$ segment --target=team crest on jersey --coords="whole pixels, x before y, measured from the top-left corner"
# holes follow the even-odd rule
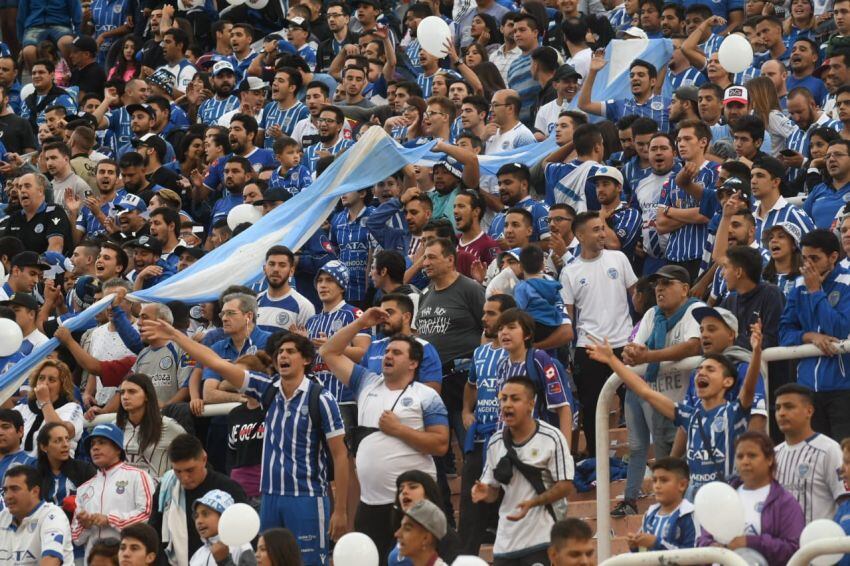
[[[616,280],[618,277],[618,270],[615,268],[610,268],[607,270],[607,274],[612,280]]]
[[[653,110],[658,111],[662,110],[664,107],[662,102],[660,101],[653,101],[650,106]]]
[[[588,282],[586,278],[580,278],[578,282],[580,286],[585,287],[583,286],[587,286]]]
[[[401,400],[402,407],[408,407],[412,406],[413,402],[413,399],[409,397],[406,397]]]
[[[799,477],[803,477],[807,476],[809,471],[810,471],[810,467],[808,463],[802,463],[798,465],[798,469],[797,469]]]
[[[117,3],[113,8],[113,12],[116,14],[120,14],[123,8],[123,7],[121,3]]]
[[[331,325],[331,330],[332,332],[336,332],[340,330],[343,326],[343,322],[340,320],[335,320]]]
[[[258,350],[256,346],[254,345],[250,345],[245,352],[245,355],[255,355]]]
[[[300,407],[300,412],[302,416],[307,416],[309,410],[308,406],[304,405],[302,405],[301,409]]]
[[[839,302],[840,298],[840,292],[838,291],[832,291],[828,296],[828,301],[832,307],[836,307]]]
[[[277,326],[286,327],[290,320],[290,316],[288,312],[284,311],[278,313],[276,319]]]
[[[719,416],[712,422],[712,431],[719,433],[726,431],[726,418],[723,416]]]
[[[123,495],[129,482],[125,480],[126,481],[117,481],[116,484],[116,494],[121,495]]]
[[[34,228],[34,232],[38,234],[40,234],[44,231],[44,227],[43,224],[39,223]]]
[[[846,202],[850,201],[850,194],[844,194],[842,198],[844,202]]]
[[[159,365],[159,366],[162,370],[166,370],[170,369],[173,365],[173,360],[169,357],[165,357],[160,360]]]

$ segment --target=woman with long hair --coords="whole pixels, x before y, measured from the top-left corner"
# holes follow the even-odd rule
[[[777,92],[772,80],[766,77],[758,77],[748,81],[745,85],[749,94],[750,108],[755,116],[759,117],[765,125],[766,134],[770,136],[770,155],[777,158],[783,150],[787,149],[787,140],[797,129],[796,124],[783,114]]]
[[[796,499],[775,479],[776,461],[774,447],[770,438],[763,432],[750,431],[739,434],[735,446],[735,466],[739,477],[729,483],[737,489],[744,507],[745,521],[745,533],[735,538],[724,546],[732,550],[745,547],[752,549],[763,555],[768,564],[786,564],[799,546],[799,538],[805,524],[802,509]],[[704,529],[697,546],[710,546],[720,544]]]
[[[787,298],[796,283],[797,277],[801,274],[802,258],[798,240],[799,228],[787,223],[778,223],[766,230],[762,237],[762,244],[769,252],[771,257],[763,273],[763,279],[778,286]]]
[[[203,170],[206,160],[204,149],[204,137],[198,133],[188,132],[182,139],[175,154],[180,165],[180,170],[185,177],[190,178],[193,170]]]
[[[256,558],[257,566],[302,566],[302,561],[300,549],[294,536],[288,529],[282,528],[274,528],[266,531],[261,534],[258,540],[256,554]]]
[[[38,454],[37,435],[42,426],[49,423],[59,423],[65,427],[69,436],[69,450],[72,458],[83,431],[84,421],[82,408],[75,399],[74,386],[70,370],[65,363],[52,359],[45,359],[36,366],[30,375],[29,382],[30,389],[26,403],[17,405],[12,408],[21,413],[24,421],[24,432],[22,448],[36,458]]]
[[[424,500],[430,501],[443,510],[443,502],[438,485],[431,476],[420,470],[411,470],[401,473],[396,480],[397,492],[394,506],[393,523],[393,529],[397,530],[400,526],[405,512],[418,502]],[[460,552],[460,541],[456,531],[449,526],[445,536],[440,539],[436,549],[439,557],[450,564]],[[388,566],[413,566],[412,562],[401,553],[398,543],[388,555]]]
[[[129,465],[147,472],[154,478],[159,478],[172,468],[167,453],[167,448],[175,437],[186,432],[177,422],[161,413],[155,388],[149,376],[137,373],[126,377],[120,386],[118,394],[120,401],[116,416],[116,424],[124,433],[125,462]]]
[[[427,104],[421,97],[415,96],[410,96],[402,109],[400,116],[390,118],[385,121],[384,128],[396,141],[403,145],[417,145],[419,140],[423,137],[424,133],[422,125]]]
[[[96,473],[96,468],[88,462],[72,458],[70,451],[70,437],[66,428],[59,423],[48,423],[42,427],[37,436],[38,454],[37,467],[42,474],[41,495],[42,499],[64,508],[64,502],[67,497],[75,495],[78,487],[93,477]],[[73,513],[66,510],[66,514],[71,517]]]
[[[470,34],[474,41],[484,47],[488,54],[496,50],[504,42],[499,23],[493,16],[479,11],[472,19],[470,30]]]
[[[809,151],[807,157],[809,160],[805,177],[804,190],[808,194],[813,188],[822,183],[831,183],[831,178],[826,168],[826,154],[830,143],[835,140],[839,139],[839,134],[832,127],[818,127],[811,131],[809,135]]]
[[[137,37],[131,34],[124,37],[119,43],[118,51],[115,63],[108,72],[107,80],[119,80],[125,83],[139,76],[142,67],[135,57],[139,47]]]
[[[790,7],[790,16],[783,22],[783,35],[786,47],[789,51],[797,40],[804,37],[808,37],[814,40],[816,36],[817,19],[814,14],[814,6],[812,0],[792,0]]]
[[[496,65],[489,61],[488,51],[480,43],[473,43],[466,47],[461,58],[453,45],[447,44],[448,50],[447,55],[451,63],[461,74],[464,80],[472,87],[475,94],[481,95],[489,100],[495,92],[506,88],[503,78]]]

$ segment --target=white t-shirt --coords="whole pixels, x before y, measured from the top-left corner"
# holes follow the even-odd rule
[[[588,75],[592,56],[592,52],[591,48],[587,47],[565,61],[566,63],[572,66],[581,76],[578,82],[580,88],[583,82],[583,81]]]
[[[0,563],[12,566],[39,566],[43,557],[54,557],[59,559],[62,566],[70,566],[74,564],[73,550],[70,524],[63,510],[51,503],[43,502],[30,515],[26,516],[16,528],[11,528],[13,518],[8,509],[4,509],[0,515]]]
[[[802,509],[807,523],[819,519],[833,519],[835,512],[837,498],[848,493],[841,478],[842,452],[839,443],[825,435],[816,433],[811,437],[794,445],[783,442],[776,447],[776,480],[797,499]]]
[[[176,78],[173,86],[175,89],[185,93],[189,84],[197,72],[197,70],[186,58],[174,65],[163,65],[156,70],[162,69],[166,70]]]
[[[84,424],[84,414],[81,406],[76,401],[70,401],[55,410],[58,416],[65,422],[69,422],[73,425],[75,430],[74,437],[69,440],[70,457],[74,458],[75,450],[83,432]],[[13,409],[21,413],[24,423],[24,440],[25,442],[36,419],[37,415],[31,411],[27,403],[14,405]],[[35,432],[32,437],[32,448],[26,452],[34,457],[38,457],[38,448],[35,440],[40,429],[44,423],[43,420],[41,426]]]
[[[659,372],[656,380],[650,384],[655,390],[663,394],[673,401],[678,402],[683,399],[689,385],[690,371],[672,371]],[[665,342],[665,348],[682,343],[693,338],[700,339],[699,325],[693,315],[693,310],[706,305],[701,302],[695,302],[687,309],[686,313],[682,318],[667,334]],[[657,308],[656,306],[645,313],[633,342],[645,345],[652,334],[654,327],[654,319]]]
[[[738,492],[744,509],[745,523],[744,535],[757,535],[761,534],[761,514],[771,486],[769,484],[765,486],[754,490],[745,489],[743,485],[738,488]]]
[[[500,130],[494,135],[488,139],[485,145],[485,155],[491,155],[520,147],[536,142],[533,133],[523,123],[519,122],[509,130],[503,132]]]
[[[577,347],[585,347],[592,344],[589,335],[598,338],[607,337],[613,347],[622,347],[627,343],[633,326],[629,315],[628,288],[635,284],[637,279],[627,258],[622,252],[613,250],[605,250],[596,258],[588,261],[579,256],[571,263],[563,268],[559,280],[562,286],[561,293],[565,305],[575,305],[575,318],[574,323],[578,333]]]
[[[540,107],[535,118],[534,129],[543,133],[548,137],[554,130],[558,118],[561,112],[568,110],[569,106],[565,99],[562,104],[558,104],[557,98]]]
[[[520,472],[514,469],[510,483],[501,485],[493,475],[493,469],[507,453],[501,431],[493,434],[487,446],[486,461],[480,482],[504,489],[504,495],[499,510],[498,534],[493,549],[495,557],[528,549],[545,547],[550,541],[550,532],[554,522],[545,506],[532,507],[524,518],[518,521],[510,521],[507,517],[514,514],[519,503],[537,497],[536,491]],[[532,437],[521,445],[514,446],[519,459],[523,462],[542,469],[542,479],[546,490],[557,482],[574,479],[574,464],[567,441],[559,429],[539,420],[538,429]],[[564,499],[553,504],[556,515],[565,517],[567,501]]]

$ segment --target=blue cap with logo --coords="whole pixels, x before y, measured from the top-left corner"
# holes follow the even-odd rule
[[[122,211],[117,214],[120,214],[125,211],[137,210],[140,212],[147,212],[147,206],[145,202],[142,198],[134,194],[126,193],[114,206]]]
[[[463,177],[464,166],[454,158],[450,156],[446,156],[445,158],[435,163],[432,169],[439,167],[443,167],[451,174],[459,179]]]
[[[235,503],[234,499],[231,495],[224,491],[219,489],[213,489],[202,496],[193,503],[193,510],[200,504],[205,506],[220,514],[226,509]]]
[[[349,272],[346,266],[341,262],[337,260],[332,260],[320,267],[317,273],[317,279],[319,274],[325,273],[334,278],[343,289],[347,288],[349,281]]]
[[[94,427],[86,440],[87,448],[90,448],[90,445],[93,438],[98,437],[106,438],[114,443],[123,452],[124,446],[123,448],[124,433],[118,426],[112,423],[104,423]]]

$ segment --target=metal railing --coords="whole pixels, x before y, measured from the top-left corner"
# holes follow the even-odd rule
[[[608,456],[610,439],[609,423],[609,408],[618,388],[622,382],[616,374],[612,374],[602,388],[596,407],[596,466],[597,482],[596,486],[598,558],[601,562],[611,556],[611,539],[608,535],[611,531],[610,502],[610,461]],[[768,362],[820,356],[824,354],[816,346],[809,344],[790,347],[777,347],[765,349],[762,355],[762,361]],[[689,371],[697,367],[698,363],[702,360],[702,356],[693,356],[677,362],[665,362],[660,365],[659,374],[680,371]],[[840,354],[850,353],[850,339],[834,344]],[[631,368],[640,375],[644,375],[647,365]],[[767,391],[767,376],[764,376]]]
[[[719,547],[704,547],[702,548],[695,548],[623,554],[610,558],[600,562],[601,566],[636,566],[666,564],[686,565],[709,564],[719,564],[725,566],[748,566],[747,562],[743,557],[728,549]]]
[[[850,536],[848,537],[838,537],[819,540],[812,542],[801,548],[791,556],[787,566],[809,566],[812,560],[818,556],[833,554],[846,554],[850,553]]]

